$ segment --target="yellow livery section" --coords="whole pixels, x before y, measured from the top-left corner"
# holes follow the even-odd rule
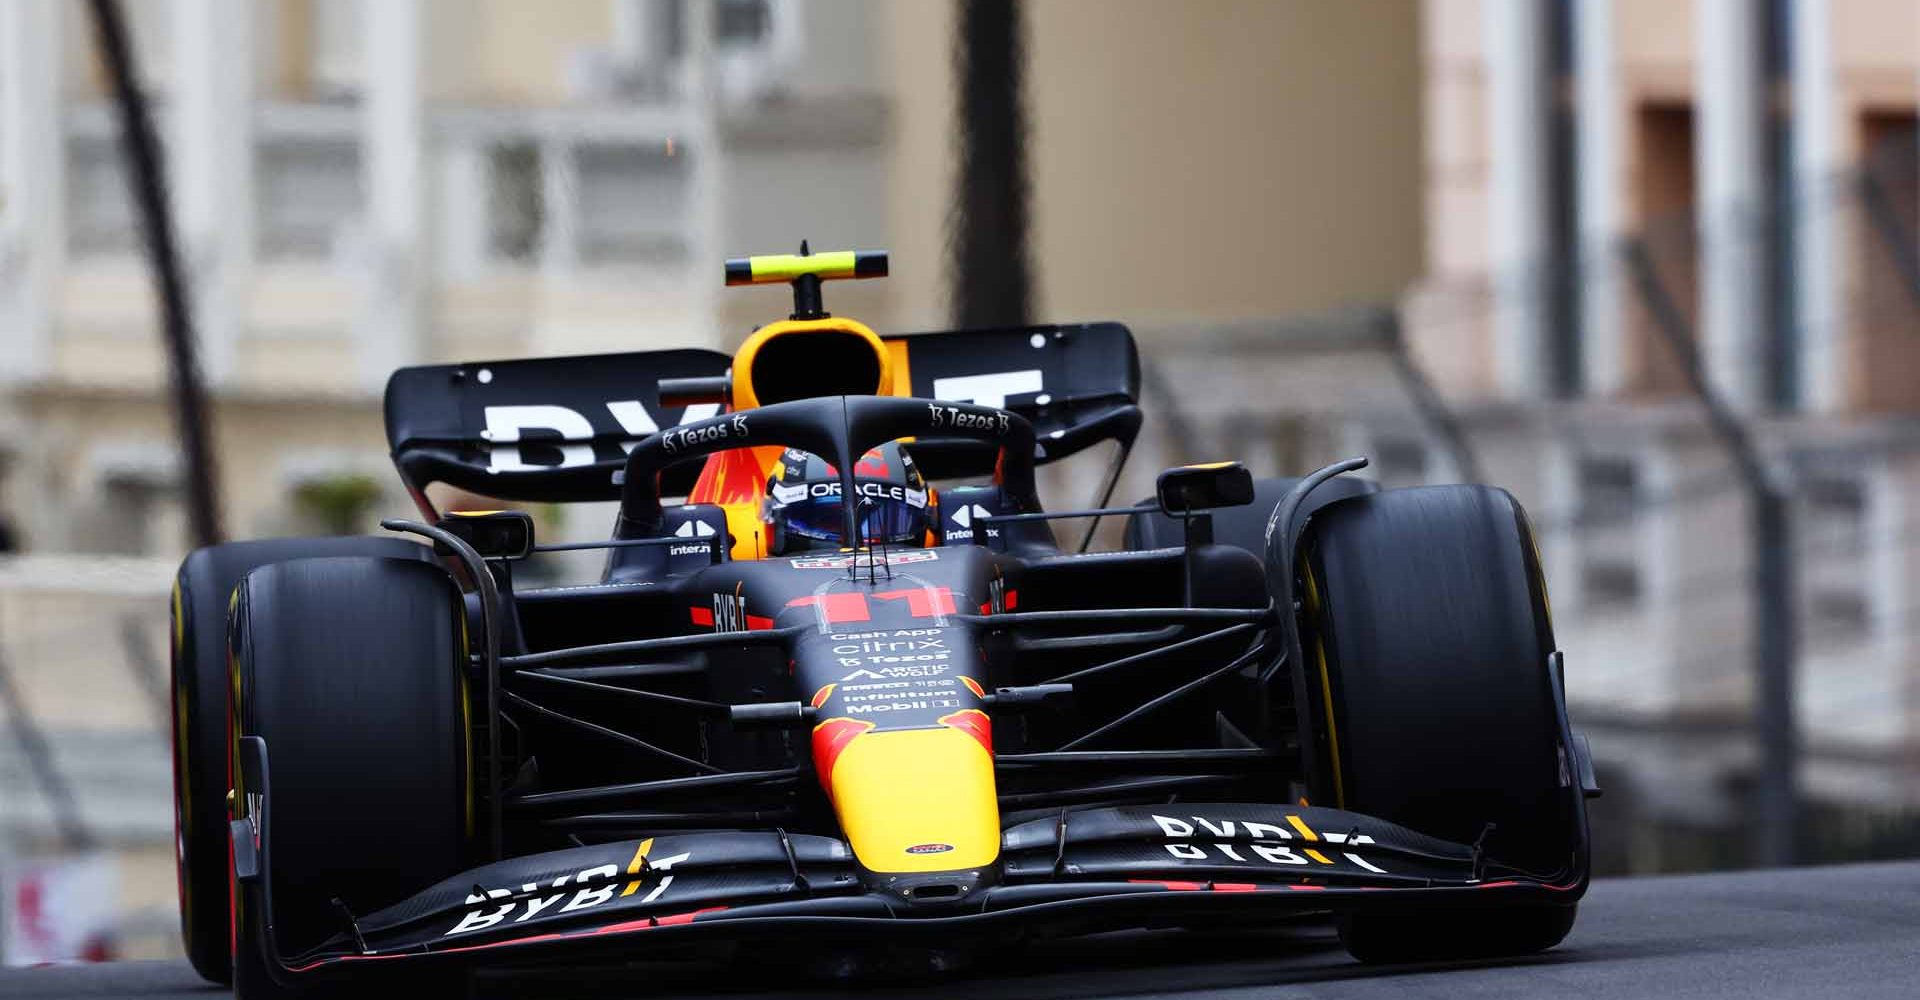
[[[810,320],[784,320],[765,325],[749,336],[735,353],[728,402],[728,412],[739,412],[795,398],[796,389],[811,394],[825,389],[844,394],[912,395],[904,345],[887,343],[864,324],[844,316]],[[730,558],[743,561],[763,558],[767,547],[762,509],[768,475],[783,450],[779,447],[764,446],[717,453],[709,459],[688,501],[718,504],[724,509],[731,541]],[[822,356],[837,362],[822,372],[808,366]],[[833,255],[824,254],[800,259],[818,261]],[[797,388],[794,382],[797,375],[804,380]]]
[[[885,251],[828,251],[819,253],[765,255],[729,259],[726,263],[726,282],[729,286],[752,284],[790,282],[803,276],[814,276],[824,280],[885,277],[888,272],[888,259]]]
[[[993,761],[978,738],[956,727],[938,728],[865,732],[850,740],[832,765],[829,787],[845,836],[862,866],[881,873],[919,873],[982,867],[995,863],[1000,849],[1000,828]]]

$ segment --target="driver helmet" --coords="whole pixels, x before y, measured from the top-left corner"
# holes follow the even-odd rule
[[[854,487],[858,495],[859,540],[844,539],[842,485],[837,468],[819,456],[793,447],[786,449],[770,474],[762,516],[771,527],[771,554],[852,548],[854,543],[923,546],[928,538],[930,497],[925,481],[906,449],[897,442],[890,442],[865,452],[854,465]]]

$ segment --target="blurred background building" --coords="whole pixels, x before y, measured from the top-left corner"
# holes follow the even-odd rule
[[[1792,503],[1799,656],[1795,691],[1802,737],[1803,849],[1818,857],[1915,844],[1906,814],[1920,801],[1920,648],[1914,644],[1920,580],[1915,412],[1920,400],[1920,238],[1916,236],[1916,84],[1920,82],[1920,9],[1906,0],[1568,0],[1428,0],[1423,9],[1427,274],[1402,302],[1409,343],[1467,424],[1488,478],[1514,489],[1537,515],[1575,707],[1614,772],[1607,812],[1642,835],[1617,862],[1647,868],[1735,862],[1757,759],[1745,720],[1754,709],[1753,644],[1762,639],[1747,587],[1756,554],[1741,482],[1689,384],[1669,333],[1689,339],[1708,382],[1752,434]],[[1406,477],[1431,476],[1442,455],[1376,420],[1375,454],[1407,456]],[[1662,328],[1657,304],[1675,304],[1678,322]]]
[[[1920,500],[1920,171],[1920,6],[1909,0],[1207,0],[1026,0],[1024,76],[1034,321],[1121,319],[1141,338],[1152,423],[1120,498],[1143,495],[1155,469],[1183,460],[1237,456],[1268,476],[1363,452],[1393,486],[1479,477],[1514,490],[1536,515],[1577,717],[1592,733],[1610,792],[1594,815],[1605,867],[1641,871],[1739,863],[1754,767],[1749,535],[1739,481],[1650,305],[1670,299],[1711,380],[1776,464],[1796,510],[1800,712],[1809,858],[1912,851],[1920,784],[1920,556],[1907,543]],[[378,392],[395,365],[462,359],[731,344],[788,308],[782,289],[721,289],[722,257],[814,246],[890,248],[892,278],[833,287],[829,307],[888,332],[948,326],[960,117],[952,0],[139,0],[124,5],[161,136],[217,436],[223,520],[232,536],[361,531],[410,508],[384,456]],[[159,326],[101,60],[82,0],[0,1],[0,554],[0,696],[0,856],[36,857],[93,846],[118,859],[122,952],[175,950],[166,730],[166,590],[188,541]],[[541,511],[546,534],[599,538],[610,514]],[[1092,466],[1053,477],[1079,503]]]

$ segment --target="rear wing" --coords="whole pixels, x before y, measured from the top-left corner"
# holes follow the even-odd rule
[[[662,406],[658,386],[662,379],[724,376],[732,363],[731,355],[711,350],[673,350],[409,367],[396,371],[385,388],[385,422],[391,452],[405,484],[417,494],[434,481],[488,497],[529,502],[607,501],[620,498],[613,477],[633,444],[660,429],[714,416],[720,405]],[[1030,419],[1039,438],[1036,462],[1052,462],[1107,439],[1129,445],[1139,426],[1139,360],[1131,333],[1120,323],[1096,323],[901,335],[884,338],[906,365],[913,396],[1008,408]],[[991,472],[992,454],[971,442],[922,440],[915,455],[935,478]],[[663,493],[684,496],[699,468],[695,462],[664,474]]]

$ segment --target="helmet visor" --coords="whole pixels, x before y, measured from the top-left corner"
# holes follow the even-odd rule
[[[856,500],[860,541],[866,543],[907,544],[920,542],[926,528],[927,518],[924,506],[916,507],[903,500],[861,497]],[[779,507],[787,532],[800,537],[845,544],[840,496],[836,495],[811,497]]]

